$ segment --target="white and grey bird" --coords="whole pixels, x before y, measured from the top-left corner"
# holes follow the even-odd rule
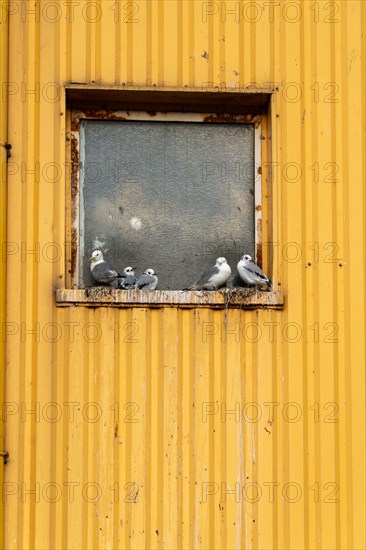
[[[92,254],[90,261],[91,262],[90,267],[91,273],[96,282],[103,283],[110,283],[122,276],[117,272],[113,266],[104,260],[102,252],[99,250],[95,250]]]
[[[231,269],[224,257],[220,257],[216,259],[216,264],[203,273],[203,275],[191,286],[183,290],[215,290],[221,287],[226,283],[229,278],[231,274]]]
[[[150,268],[146,270],[145,270],[143,274],[136,279],[135,288],[135,289],[142,290],[155,290],[158,284],[158,279],[157,275],[154,271],[154,270]]]
[[[128,290],[135,289],[136,279],[134,272],[135,267],[127,266],[129,267],[124,268],[122,276],[118,281],[118,288],[125,290]]]
[[[237,267],[238,272],[242,280],[246,283],[250,285],[270,285],[271,281],[263,272],[252,260],[250,255],[247,254],[242,256],[241,260],[238,262]]]

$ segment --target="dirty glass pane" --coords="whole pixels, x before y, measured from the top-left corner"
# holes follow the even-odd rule
[[[100,248],[109,262],[120,272],[128,265],[136,266],[138,275],[151,266],[159,276],[159,289],[181,289],[193,283],[220,256],[225,256],[232,268],[232,276],[227,286],[236,284],[236,264],[243,253],[254,255],[254,129],[253,125],[167,122],[105,121],[82,121],[81,141],[80,254],[80,286],[92,285],[88,259],[93,249]]]

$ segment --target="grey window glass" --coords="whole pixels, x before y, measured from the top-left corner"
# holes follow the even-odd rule
[[[138,275],[151,266],[159,276],[159,289],[181,289],[193,283],[220,256],[225,256],[232,269],[232,276],[226,286],[235,286],[238,282],[236,264],[243,253],[254,255],[254,126],[247,124],[83,120],[81,127],[80,266],[80,286],[92,285],[88,259],[94,249],[101,248],[106,259],[121,272],[127,265],[136,266]]]

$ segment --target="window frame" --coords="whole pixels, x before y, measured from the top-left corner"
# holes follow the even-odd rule
[[[272,246],[275,229],[274,219],[279,220],[274,211],[278,204],[278,198],[274,191],[274,184],[272,170],[267,170],[271,177],[262,177],[263,165],[272,166],[273,133],[270,129],[274,122],[273,102],[269,102],[267,109],[253,109],[253,114],[246,112],[224,113],[226,112],[204,113],[192,108],[189,112],[170,109],[153,111],[145,109],[142,104],[128,111],[126,107],[113,109],[97,108],[71,105],[67,111],[66,132],[66,159],[71,165],[70,176],[66,178],[66,242],[70,243],[66,248],[66,256],[65,289],[59,289],[56,294],[56,305],[112,305],[120,307],[143,306],[149,305],[156,307],[167,305],[182,307],[195,307],[201,305],[216,307],[224,307],[229,303],[234,307],[270,307],[279,308],[283,307],[283,296],[278,286],[278,262]],[[157,290],[148,292],[136,291],[123,291],[108,287],[79,288],[79,268],[78,263],[80,240],[79,230],[80,218],[80,138],[81,120],[116,120],[181,121],[187,122],[253,124],[255,130],[254,151],[255,179],[254,183],[255,221],[255,260],[272,279],[272,291],[264,291],[239,287],[232,289],[221,289],[217,291],[199,291]]]

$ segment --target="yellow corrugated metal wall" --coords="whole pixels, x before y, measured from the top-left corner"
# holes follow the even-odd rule
[[[6,548],[67,549],[86,548],[262,548],[365,548],[365,425],[364,420],[365,364],[365,3],[361,1],[218,2],[161,0],[42,2],[11,1],[1,15],[3,21],[10,11],[10,81],[1,94],[9,99],[9,140],[13,147],[8,169],[7,324],[2,327],[7,340],[5,428],[10,461],[5,468],[3,495]],[[56,308],[54,290],[65,286],[65,169],[58,179],[48,171],[54,162],[65,168],[65,86],[67,82],[201,88],[209,82],[230,88],[277,83],[279,116],[277,141],[279,214],[276,224],[282,289],[286,298],[284,311],[229,311],[226,323],[224,311],[164,309]],[[301,178],[294,177],[289,162],[301,166]]]
[[[7,107],[6,98],[2,98],[0,105],[0,207],[0,241],[2,250],[6,242],[6,207],[7,195],[6,191],[7,183],[6,173],[7,153],[7,118],[8,112]],[[2,22],[0,26],[0,83],[8,81],[8,57],[7,53],[8,43],[8,25]],[[2,327],[6,320],[6,258],[2,254],[0,268],[0,321]],[[4,378],[5,372],[5,343],[2,337],[0,343],[0,403],[1,409],[3,409],[5,396]],[[0,482],[2,488],[4,480],[5,443],[4,442],[4,423],[0,422]],[[3,535],[3,506],[1,502],[0,507],[0,547],[2,547]],[[0,3],[0,9],[2,13],[5,2],[2,0]]]

